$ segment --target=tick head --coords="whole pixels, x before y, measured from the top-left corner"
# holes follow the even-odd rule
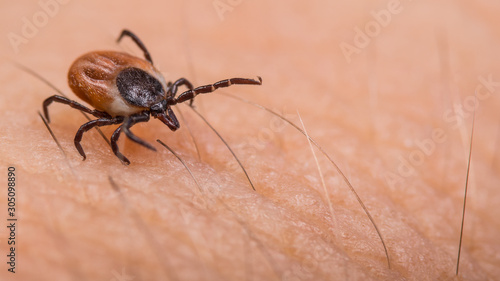
[[[152,116],[158,119],[168,126],[172,131],[174,131],[181,127],[174,113],[170,107],[171,106],[167,106],[166,100],[164,100],[152,106],[150,111]]]
[[[150,107],[150,111],[153,116],[155,117],[158,115],[165,113],[167,110],[167,101],[164,99],[154,104]]]

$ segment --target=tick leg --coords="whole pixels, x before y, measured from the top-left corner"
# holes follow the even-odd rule
[[[186,79],[185,78],[181,78],[177,80],[172,84],[169,84],[169,87],[167,91],[168,95],[170,94],[173,98],[177,92],[179,86],[185,85],[189,90],[192,90],[193,88],[192,84]]]
[[[85,161],[86,157],[86,156],[84,151],[80,143],[85,132],[97,126],[98,127],[109,125],[122,123],[123,121],[123,117],[116,117],[110,119],[104,118],[90,121],[82,125],[77,132],[75,136],[74,143],[76,148]]]
[[[118,147],[117,142],[121,132],[123,125],[122,125],[116,129],[112,135],[111,140],[111,145],[113,153],[125,164],[129,166],[130,162],[124,155],[119,152],[119,148]]]
[[[125,119],[124,124],[117,128],[113,134],[111,138],[111,144],[112,150],[117,157],[126,165],[130,164],[130,162],[119,150],[117,143],[118,140],[122,131],[133,141],[150,149],[156,152],[156,149],[150,144],[141,139],[136,136],[130,131],[130,127],[136,124],[141,122],[145,122],[149,121],[150,117],[149,112],[143,112],[138,114],[132,115]]]
[[[152,64],[153,64],[152,59],[148,51],[143,43],[135,34],[130,31],[126,29],[123,29],[118,39],[117,40],[119,43],[123,36],[129,36],[138,46],[144,53],[144,57]]]
[[[134,125],[141,122],[146,122],[150,120],[150,117],[149,112],[143,112],[138,114],[132,115],[130,117],[126,118],[122,127],[124,132],[128,138],[137,143],[151,150],[156,151],[156,148],[152,146],[152,145],[141,139],[135,135],[130,131],[130,128]]]
[[[56,102],[69,105],[71,107],[84,112],[87,113],[91,114],[96,117],[99,118],[111,119],[111,116],[105,112],[97,110],[92,110],[83,105],[79,103],[62,96],[54,95],[44,100],[43,105],[43,109],[45,117],[50,124],[50,120],[48,112],[48,107],[52,102]]]
[[[178,87],[185,85],[189,90],[193,90],[193,86],[192,85],[188,80],[184,78],[177,79],[174,83],[169,85],[169,89],[167,91],[167,96],[170,97],[174,98],[176,93],[177,93]],[[193,101],[193,99],[191,99],[190,102],[190,106],[192,105]]]
[[[196,96],[199,94],[203,94],[210,93],[214,91],[219,88],[222,88],[240,84],[241,85],[245,84],[250,85],[261,85],[262,81],[261,77],[258,77],[258,81],[253,79],[241,78],[233,78],[219,81],[213,84],[206,85],[195,88],[184,92],[170,102],[171,105],[184,102],[188,100],[192,100]]]

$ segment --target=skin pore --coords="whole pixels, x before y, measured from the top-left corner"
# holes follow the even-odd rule
[[[9,165],[17,169],[18,259],[17,274],[9,273],[5,264],[6,240],[0,240],[3,266],[0,275],[1,280],[422,280],[488,280],[500,275],[499,217],[497,207],[500,202],[499,106],[500,80],[498,5],[490,1],[470,3],[437,3],[430,1],[363,1],[355,3],[312,3],[301,1],[256,1],[154,1],[131,4],[115,1],[66,1],[15,51],[8,38],[2,41],[1,85],[0,162],[5,175]],[[128,28],[141,38],[167,81],[185,77],[197,86],[232,77],[263,78],[263,86],[235,86],[195,98],[194,107],[217,129],[238,156],[255,186],[255,192],[222,142],[186,104],[175,107],[182,128],[174,133],[156,119],[133,127],[133,133],[157,147],[156,153],[120,137],[120,149],[133,163],[124,167],[95,129],[85,134],[82,143],[88,160],[82,161],[72,142],[78,127],[87,121],[78,111],[61,104],[50,105],[51,127],[65,153],[61,153],[37,114],[44,99],[57,93],[42,82],[8,62],[12,59],[33,69],[75,100],[66,83],[67,70],[74,59],[87,52],[98,50],[121,50],[142,57],[142,53],[131,40],[114,43],[122,28]],[[325,188],[306,137],[267,112],[223,95],[231,94],[276,110],[301,127],[299,112],[307,131],[339,165],[371,213],[387,245],[392,269],[388,268],[382,244],[370,221],[334,167],[315,149],[325,184]],[[2,4],[0,30],[5,39],[11,31],[22,36],[23,16],[29,21],[44,8],[36,3]],[[465,227],[459,278],[455,277],[456,261],[472,119],[472,102],[476,90],[478,98]],[[155,140],[159,139],[170,147],[184,160],[196,179],[196,183],[181,162]],[[0,217],[6,222],[6,189],[0,189]],[[101,129],[108,138],[116,126]],[[0,232],[4,238],[8,236],[5,226]]]

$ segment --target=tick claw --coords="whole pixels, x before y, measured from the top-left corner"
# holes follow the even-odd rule
[[[124,156],[120,153],[118,152],[119,153],[114,154],[118,157],[122,164],[127,165],[129,165],[131,162]]]

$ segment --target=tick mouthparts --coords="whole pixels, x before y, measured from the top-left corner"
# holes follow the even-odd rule
[[[173,131],[175,131],[179,128],[179,124],[177,122],[177,124],[170,118],[164,113],[160,113],[155,116],[153,116],[161,121],[166,125]]]

